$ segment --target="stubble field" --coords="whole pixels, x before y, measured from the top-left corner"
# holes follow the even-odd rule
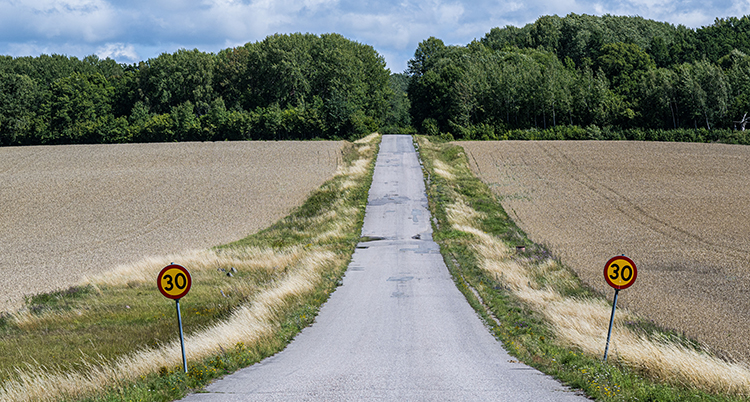
[[[507,212],[534,241],[547,245],[590,286],[612,298],[613,290],[603,280],[603,267],[610,257],[625,254],[634,260],[638,268],[638,279],[632,287],[620,292],[618,304],[652,319],[658,324],[686,334],[733,358],[750,362],[750,257],[750,147],[718,144],[627,142],[508,142],[460,142],[466,151],[473,171],[493,189]]]
[[[93,145],[0,148],[0,290],[0,311],[11,311],[21,306],[24,296],[64,288],[79,283],[83,277],[99,274],[120,265],[135,262],[149,256],[173,254],[209,247],[240,239],[276,221],[302,202],[311,191],[333,176],[340,160],[341,142],[219,142],[203,143]]]

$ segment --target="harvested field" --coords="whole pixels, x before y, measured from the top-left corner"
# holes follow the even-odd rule
[[[340,160],[341,142],[218,142],[208,143],[89,145],[0,148],[0,288],[2,295],[0,310],[8,311],[20,307],[24,296],[66,287],[79,283],[83,277],[101,273],[120,265],[136,262],[148,256],[171,254],[208,247],[240,239],[276,221],[302,202],[311,191],[333,176]]]
[[[603,266],[610,257],[624,253],[636,262],[639,272],[636,284],[621,293],[617,304],[654,320],[659,325],[682,332],[705,343],[715,350],[742,361],[750,362],[750,303],[748,258],[750,251],[750,147],[718,144],[622,142],[460,142],[466,151],[474,172],[492,187],[507,212],[534,241],[546,244],[589,285],[612,298],[613,291],[603,280]]]

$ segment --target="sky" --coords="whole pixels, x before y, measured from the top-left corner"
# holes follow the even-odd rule
[[[0,54],[14,56],[37,56],[41,54],[60,54],[82,58],[91,54],[129,64],[155,57],[164,52],[171,53],[182,48],[214,53],[224,49],[262,40],[267,36],[277,33],[338,33],[352,40],[373,46],[385,59],[388,67],[393,73],[403,72],[419,43],[433,35],[449,45],[464,45],[481,38],[494,27],[515,26],[520,27],[544,15],[564,16],[570,13],[596,15],[604,14],[637,16],[696,28],[712,24],[716,18],[750,15],[750,0],[426,0],[422,1],[402,0],[45,0],[0,0]]]

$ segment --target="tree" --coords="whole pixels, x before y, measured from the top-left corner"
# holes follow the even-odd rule
[[[672,63],[673,57],[670,53],[666,40],[661,36],[656,36],[651,39],[651,42],[649,48],[649,52],[654,62],[657,67],[669,67]]]
[[[642,76],[643,79],[639,81],[639,93],[641,112],[641,125],[645,127],[664,128],[678,128],[680,124],[680,112],[681,108],[678,102],[676,86],[678,78],[677,74],[671,69],[660,68],[650,70]]]
[[[257,112],[257,116],[264,116],[263,130],[268,131],[272,127],[282,127],[274,123],[275,117],[287,109],[289,116],[308,116],[317,120],[308,127],[319,127],[317,119],[323,119],[323,132],[312,133],[317,136],[343,138],[358,134],[356,127],[380,127],[388,112],[388,106],[393,93],[389,85],[389,73],[385,66],[385,61],[372,47],[354,42],[336,34],[321,35],[303,34],[282,35],[277,34],[255,43],[247,43],[241,50],[221,52],[219,59],[219,73],[221,90],[232,107]],[[294,135],[308,136],[308,132]]]
[[[596,73],[588,66],[579,69],[576,79],[573,81],[571,93],[573,114],[575,123],[585,126],[594,125],[600,126],[611,125],[617,115],[621,113],[617,106],[621,104],[618,100],[617,96],[610,90],[610,85],[604,73],[600,70]]]
[[[636,78],[637,74],[655,68],[655,64],[649,55],[641,49],[638,45],[623,43],[612,43],[602,46],[596,65],[600,68],[615,85],[630,86],[630,80]]]
[[[51,85],[49,98],[43,108],[49,117],[49,130],[42,138],[43,142],[53,144],[89,142],[100,142],[103,132],[103,125],[111,115],[111,100],[113,89],[101,73],[89,74],[74,73],[69,76],[56,81]]]
[[[138,87],[140,99],[148,105],[153,112],[161,114],[170,112],[172,108],[189,101],[194,105],[196,113],[200,115],[207,113],[211,103],[217,96],[213,86],[213,77],[215,61],[215,55],[201,52],[197,49],[192,50],[180,49],[175,54],[164,53],[154,59],[150,59],[138,67]]]
[[[251,73],[247,71],[249,67],[250,49],[247,45],[223,50],[217,55],[215,73],[215,89],[229,109],[240,110],[250,102],[247,98],[251,85]]]
[[[728,89],[724,75],[720,68],[707,61],[702,61],[694,63],[684,63],[677,68],[678,80],[677,89],[680,103],[685,105],[684,111],[685,121],[693,121],[693,126],[697,129],[699,120],[709,131],[715,124],[726,120],[728,101]]]
[[[390,87],[393,95],[390,99],[389,111],[384,121],[384,126],[387,131],[396,133],[402,130],[409,130],[411,127],[410,103],[407,92],[409,83],[409,77],[404,73],[390,74],[389,81]]]
[[[553,53],[557,53],[557,50],[560,46],[562,19],[555,15],[556,16],[542,16],[530,27],[530,36],[533,48],[542,48]]]
[[[185,101],[185,102],[171,109],[170,114],[174,129],[174,141],[190,141],[203,140],[200,137],[201,130],[200,121],[195,113],[195,106],[189,101]]]
[[[434,62],[445,56],[447,49],[443,41],[434,37],[431,37],[426,40],[420,42],[412,59],[408,61],[408,65],[407,72],[410,77],[418,78],[424,75],[428,71],[433,68]]]
[[[38,100],[41,96],[36,82],[28,76],[11,73],[0,73],[0,145],[11,145],[33,143],[33,131],[38,109]]]

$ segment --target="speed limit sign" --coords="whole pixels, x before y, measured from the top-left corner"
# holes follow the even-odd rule
[[[176,300],[181,298],[189,292],[192,283],[190,274],[185,268],[180,265],[175,264],[171,264],[162,269],[157,278],[157,285],[160,291],[165,297]]]
[[[618,290],[622,290],[631,286],[635,281],[637,277],[637,269],[635,263],[629,258],[625,256],[617,256],[610,259],[605,265],[604,274],[606,282],[612,287]]]
[[[184,342],[184,338],[180,308],[180,299],[188,293],[191,287],[192,282],[190,274],[183,266],[172,263],[161,270],[157,277],[157,286],[160,292],[167,298],[175,300],[177,313],[184,372],[188,373],[187,365]]]
[[[604,354],[604,361],[606,362],[613,324],[619,291],[630,287],[635,281],[637,277],[637,269],[635,263],[628,257],[623,255],[610,258],[605,265],[604,270],[604,276],[607,283],[615,289],[612,311]]]

